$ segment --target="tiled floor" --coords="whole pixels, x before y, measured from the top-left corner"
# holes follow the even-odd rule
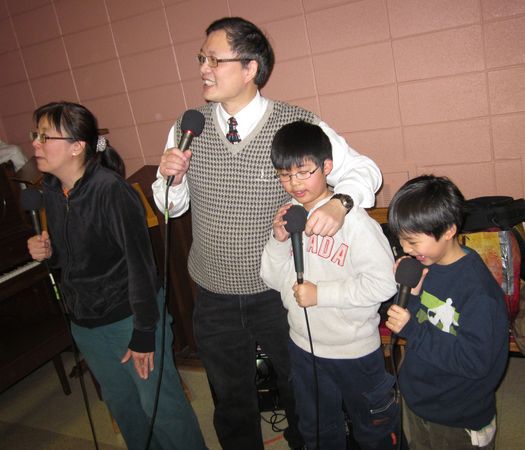
[[[0,395],[0,448],[22,450],[61,450],[65,449],[88,450],[94,447],[91,441],[91,433],[84,407],[78,380],[72,380],[72,394],[66,397],[62,392],[52,364],[49,363]],[[497,450],[525,450],[525,415],[523,411],[525,403],[525,359],[520,357],[512,357],[507,373],[498,391],[498,423]],[[202,369],[193,367],[184,367],[179,370],[192,395],[192,405],[196,412],[208,446],[212,450],[220,449],[212,424],[212,401],[206,378]],[[85,377],[100,450],[117,450],[125,447],[123,440],[113,429],[108,411],[103,403],[99,401],[90,379]],[[273,432],[270,426],[263,422],[263,431],[266,448],[273,450],[283,450],[288,448],[281,434]],[[73,365],[73,357],[69,354],[64,354],[64,360],[68,371]],[[270,418],[271,413],[263,413],[266,418]]]

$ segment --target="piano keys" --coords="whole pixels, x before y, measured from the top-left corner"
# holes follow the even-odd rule
[[[20,185],[14,181],[14,169],[11,163],[0,164],[0,374],[0,393],[34,370],[51,360],[55,365],[65,394],[71,393],[60,355],[61,352],[71,347],[71,341],[67,324],[51,286],[46,265],[32,260],[27,248],[27,239],[34,234],[28,214],[21,210],[19,198],[20,194]]]

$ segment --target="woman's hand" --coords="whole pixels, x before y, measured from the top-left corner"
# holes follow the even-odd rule
[[[121,360],[122,365],[126,363],[131,359],[133,359],[134,368],[141,379],[148,379],[150,372],[152,372],[154,368],[154,352],[144,353],[135,352],[128,348],[126,353]]]
[[[29,252],[31,256],[34,260],[39,261],[50,258],[52,254],[52,249],[50,240],[48,232],[44,230],[41,235],[36,235],[28,239],[27,244]]]

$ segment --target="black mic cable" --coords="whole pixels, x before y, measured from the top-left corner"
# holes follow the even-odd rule
[[[303,206],[297,205],[291,206],[283,217],[283,220],[287,221],[285,228],[291,235],[293,256],[294,260],[295,270],[297,274],[297,283],[302,284],[304,280],[303,277],[304,271],[303,264],[302,241],[302,232],[304,231],[307,218],[307,213]],[[307,310],[307,308],[303,307],[312,358],[312,366],[314,378],[314,382],[316,413],[316,449],[320,450],[319,394],[317,368]]]
[[[79,375],[79,380],[85,407],[89,422],[95,448],[97,450],[99,447],[93,420],[86,387],[82,368],[79,355],[79,350],[73,337],[71,329],[71,324],[68,312],[63,300],[59,286],[56,282],[46,258],[42,262],[46,270],[52,286],[54,295],[57,301],[63,318],[65,322],[68,335],[73,347],[73,353],[76,365]],[[23,209],[29,212],[36,234],[42,236],[42,230],[40,224],[39,211],[43,206],[42,193],[36,189],[31,188],[27,188],[21,191],[20,203]]]
[[[169,189],[175,176],[168,176],[166,183],[164,205],[164,225],[165,229],[164,240],[164,256],[163,287],[164,293],[163,306],[161,314],[161,324],[162,328],[161,335],[161,353],[159,363],[159,377],[156,390],[153,410],[145,450],[148,450],[151,443],[158,405],[164,365],[165,332],[167,309],[167,305],[169,253]],[[189,148],[194,137],[198,136],[202,133],[205,123],[205,119],[202,113],[196,110],[190,109],[183,114],[181,122],[181,128],[182,134],[178,146],[179,150],[184,151]]]
[[[417,260],[410,257],[405,257],[399,261],[395,274],[395,279],[399,286],[399,289],[394,299],[394,304],[401,306],[403,308],[407,308],[409,296],[412,288],[415,288],[420,281],[424,267],[424,265]],[[398,398],[400,414],[399,423],[399,436],[396,448],[400,449],[402,445],[403,434],[402,425],[402,401],[397,372],[398,372],[395,355],[396,344],[399,337],[397,333],[391,333],[390,354],[390,358],[396,386],[396,395]]]
[[[169,188],[170,184],[167,183],[165,191],[164,225],[165,226],[164,241],[164,255],[163,262],[164,266],[163,275],[163,298],[161,316],[161,338],[159,366],[159,376],[156,388],[154,404],[151,417],[148,435],[145,447],[145,450],[149,450],[153,433],[160,394],[160,389],[162,380],[164,364],[165,334],[165,329],[167,310],[168,266],[168,249],[169,241],[168,222],[169,224],[168,200]]]

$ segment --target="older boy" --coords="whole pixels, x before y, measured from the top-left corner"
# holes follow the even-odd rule
[[[460,245],[457,235],[462,223],[464,198],[456,186],[445,177],[421,176],[406,183],[396,194],[390,204],[388,218],[390,230],[399,237],[404,252],[426,265],[419,285],[413,289],[407,310],[393,304],[388,311],[387,327],[407,340],[406,355],[400,373],[400,388],[407,407],[409,444],[411,450],[494,448],[496,403],[495,390],[504,372],[507,360],[508,332],[507,315],[501,289],[477,253]]]
[[[392,272],[392,253],[379,225],[360,207],[350,205],[343,227],[331,237],[315,235],[309,236],[304,253],[304,284],[297,284],[289,237],[283,217],[291,205],[281,206],[274,219],[272,234],[263,252],[261,276],[268,286],[281,292],[282,301],[288,312],[290,335],[289,347],[292,365],[292,378],[299,418],[299,428],[308,448],[316,448],[316,396],[308,332],[304,312],[307,307],[318,375],[319,397],[320,448],[333,449],[346,449],[343,404],[352,422],[355,437],[362,449],[394,448],[396,428],[399,422],[398,409],[393,390],[394,378],[385,371],[378,330],[380,303],[390,298],[396,290]],[[330,140],[319,126],[299,121],[283,126],[277,133],[272,143],[271,158],[282,186],[295,202],[303,205],[310,215],[333,197],[326,179],[333,167]]]

